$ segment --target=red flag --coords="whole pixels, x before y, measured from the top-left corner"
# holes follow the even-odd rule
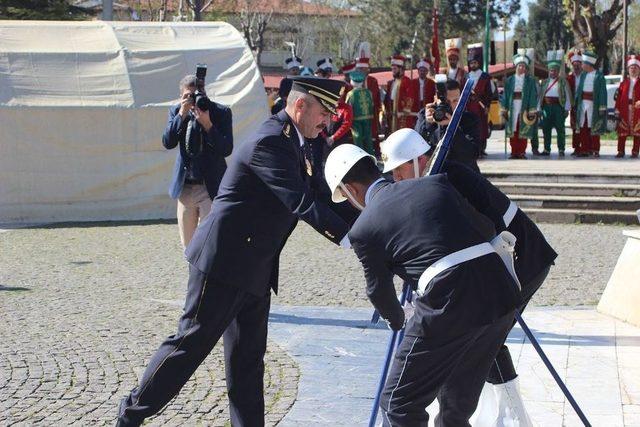
[[[439,73],[440,65],[440,60],[441,60],[439,47],[438,32],[438,17],[437,2],[434,1],[433,14],[433,31],[431,47],[431,54],[433,58],[433,64],[435,73]]]

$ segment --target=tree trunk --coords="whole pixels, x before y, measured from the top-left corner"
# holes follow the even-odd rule
[[[202,21],[202,11],[203,1],[205,0],[192,0],[193,6],[193,20],[196,21]]]

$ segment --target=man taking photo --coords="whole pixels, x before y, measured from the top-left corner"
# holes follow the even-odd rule
[[[212,204],[212,199],[216,196],[220,182],[226,170],[225,157],[231,154],[233,146],[232,123],[232,114],[230,109],[207,98],[204,88],[204,79],[199,79],[194,75],[187,75],[180,82],[180,103],[170,108],[168,122],[162,138],[163,146],[167,149],[172,149],[179,145],[175,163],[172,181],[169,190],[170,197],[177,200],[177,216],[180,236],[183,247],[188,245],[199,222],[208,215]],[[194,94],[196,90],[203,96],[201,108],[196,105]]]
[[[446,99],[444,94],[438,93],[436,102],[427,104],[419,113],[415,129],[432,147],[436,146],[439,140],[443,137],[451,118],[451,113],[446,112],[440,121],[435,111],[446,103],[451,111],[454,111],[459,101],[461,94],[460,84],[455,80],[447,79],[444,85],[446,92]],[[479,168],[476,162],[480,153],[481,142],[480,137],[480,122],[478,116],[471,112],[465,111],[461,118],[459,126],[454,137],[454,142],[448,158],[464,164],[479,172]]]

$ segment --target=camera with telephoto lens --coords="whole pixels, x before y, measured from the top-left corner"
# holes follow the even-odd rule
[[[447,95],[447,87],[446,89],[447,76],[444,74],[438,74],[435,76],[436,88],[436,95],[439,103],[435,106],[433,114],[433,120],[436,122],[440,122],[446,119],[446,114],[452,114],[453,112],[448,102]]]
[[[209,107],[209,99],[204,92],[205,80],[207,70],[207,66],[204,64],[197,64],[196,69],[196,90],[191,95],[192,102],[202,111],[207,111]]]

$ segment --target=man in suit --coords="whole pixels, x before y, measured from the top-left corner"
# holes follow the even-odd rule
[[[188,245],[199,222],[208,215],[211,208],[212,199],[216,196],[220,182],[226,170],[225,157],[231,154],[233,146],[232,123],[232,113],[230,109],[207,98],[207,108],[203,110],[194,105],[193,94],[197,89],[204,93],[204,81],[197,79],[195,75],[187,75],[180,82],[181,97],[180,104],[172,106],[169,111],[168,122],[161,141],[166,149],[172,149],[179,145],[175,163],[172,181],[169,190],[170,197],[177,200],[177,217],[181,241],[184,248]]]
[[[557,255],[535,223],[505,195],[477,172],[449,158],[443,166],[451,183],[462,196],[483,216],[490,221],[497,232],[506,230],[516,236],[514,269],[521,285],[521,294],[523,302],[519,308],[522,312],[532,297],[542,285]],[[526,426],[531,424],[519,391],[516,371],[507,346],[503,344],[491,366],[487,379],[487,397],[494,395],[495,399],[488,399],[494,406],[497,401],[499,412],[497,419],[514,419],[514,425]],[[400,181],[417,178],[424,176],[434,149],[416,132],[405,129],[392,134],[382,146],[383,154],[387,159],[384,166],[384,173],[392,172],[395,181]],[[483,419],[483,425],[488,423]]]
[[[477,228],[465,202],[443,174],[395,183],[386,181],[377,169],[374,158],[357,147],[344,145],[336,148],[328,157],[325,172],[335,203],[345,199],[363,211],[349,232],[349,239],[364,269],[368,298],[394,331],[406,327],[405,336],[396,353],[380,402],[385,426],[426,426],[429,419],[425,409],[439,394],[440,410],[435,425],[465,426],[474,411],[489,368],[513,321],[515,308],[520,301],[516,285],[501,259],[487,240],[491,238]],[[393,281],[394,274],[411,283],[418,283],[415,314],[408,317],[396,296]]]
[[[480,121],[478,116],[470,111],[466,111],[462,114],[459,126],[454,135],[454,142],[448,154],[448,158],[465,164],[480,173],[477,163],[481,150]],[[419,113],[415,130],[434,148],[444,135],[452,115],[445,112],[445,118],[437,123],[434,118],[435,108],[444,101],[438,100],[428,104]],[[456,80],[448,79],[445,84],[446,92],[446,102],[453,112],[457,106],[461,95],[461,87]],[[387,164],[384,154],[383,161]]]
[[[186,300],[177,333],[167,338],[152,357],[137,387],[120,403],[118,426],[139,426],[145,418],[160,411],[179,391],[224,333],[225,366],[232,426],[263,426],[264,422],[263,376],[271,289],[277,293],[279,254],[300,218],[333,242],[348,246],[348,225],[324,204],[317,200],[309,185],[310,163],[303,150],[305,138],[315,138],[326,125],[337,104],[343,83],[336,80],[294,76],[286,108],[263,123],[255,135],[237,149],[222,180],[210,214],[198,228],[186,252],[190,270]]]

